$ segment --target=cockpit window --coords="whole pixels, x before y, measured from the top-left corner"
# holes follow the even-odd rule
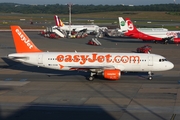
[[[168,61],[166,59],[159,59],[159,63],[160,62]]]

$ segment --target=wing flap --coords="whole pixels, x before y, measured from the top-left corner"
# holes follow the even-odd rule
[[[67,66],[71,69],[69,70],[83,70],[87,71],[91,69],[115,69],[115,67],[113,66]]]

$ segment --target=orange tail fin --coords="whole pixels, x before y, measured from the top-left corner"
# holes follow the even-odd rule
[[[62,19],[59,19],[60,23],[60,26],[63,27],[64,25],[64,23],[60,20]]]
[[[11,29],[13,37],[16,50],[17,53],[32,52],[41,52],[43,51],[39,50],[29,38],[19,26],[11,26]]]
[[[54,17],[56,25],[56,26],[60,26],[60,27],[64,26],[64,24],[61,20],[56,14]]]

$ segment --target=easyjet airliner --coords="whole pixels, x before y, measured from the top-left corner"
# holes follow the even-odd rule
[[[148,72],[149,76],[148,79],[152,79],[152,74],[150,74],[154,71],[164,71],[172,69],[175,66],[171,62],[166,60],[166,58],[160,55],[153,54],[133,53],[109,53],[111,52],[104,53],[96,52],[98,53],[84,52],[44,52],[38,49],[29,38],[23,31],[19,26],[11,26],[12,33],[16,50],[17,53],[10,54],[7,56],[11,59],[22,62],[31,64],[37,66],[53,69],[62,70],[79,70],[90,71],[90,73],[89,80],[92,81],[96,75],[103,75],[105,79],[114,80],[118,80],[121,76],[121,72],[124,71],[129,72],[127,71],[140,72]]]

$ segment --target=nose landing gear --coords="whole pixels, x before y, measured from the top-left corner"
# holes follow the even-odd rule
[[[152,74],[152,72],[150,70],[148,73],[149,77],[148,75],[148,80],[152,80],[153,79]]]

